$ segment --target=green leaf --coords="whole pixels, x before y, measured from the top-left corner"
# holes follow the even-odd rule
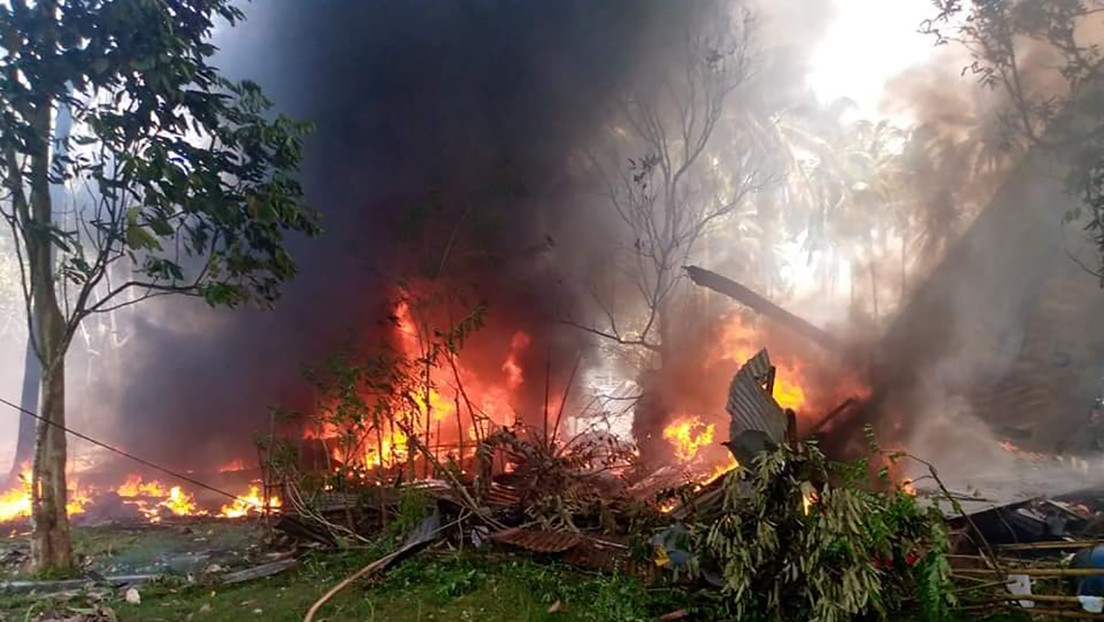
[[[150,228],[159,236],[169,236],[173,234],[173,228],[165,219],[153,219],[149,221]]]
[[[133,207],[128,210],[127,217],[127,222],[126,239],[128,247],[133,251],[144,250],[160,250],[160,245],[154,236],[149,233],[144,226],[138,223],[138,218],[141,212],[138,208]]]

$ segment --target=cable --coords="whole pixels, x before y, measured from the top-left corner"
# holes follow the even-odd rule
[[[92,438],[88,436],[42,417],[35,413],[4,399],[0,397],[0,402],[37,420],[46,423],[62,430],[67,433],[141,464],[206,489],[235,500],[249,501],[185,475],[171,470],[131,454],[127,452]]]

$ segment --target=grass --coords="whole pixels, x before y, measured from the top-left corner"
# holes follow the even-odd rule
[[[622,622],[653,621],[663,614],[683,607],[691,611],[690,620],[711,621],[709,602],[682,589],[648,589],[632,576],[584,573],[561,564],[543,563],[520,555],[423,553],[391,569],[384,575],[352,585],[323,607],[318,622],[417,622],[478,620],[482,622]],[[281,575],[223,589],[185,585],[179,572],[176,579],[140,587],[141,603],[128,605],[119,594],[102,590],[51,600],[20,595],[0,595],[0,622],[34,620],[49,610],[72,613],[90,609],[98,602],[111,608],[121,622],[187,621],[192,622],[300,621],[313,602],[339,581],[381,555],[381,550],[306,555],[295,569]],[[247,552],[255,549],[258,533],[244,524],[201,525],[189,530],[162,528],[151,529],[87,528],[74,531],[75,548],[105,574],[158,567],[158,558],[215,549]],[[993,622],[1022,622],[1024,617],[997,617]],[[963,614],[956,622],[976,619]],[[61,615],[53,619],[82,620]]]
[[[523,558],[494,558],[464,554],[424,556],[408,560],[382,577],[347,588],[325,607],[320,618],[332,622],[347,621],[370,622],[458,621],[509,622],[555,620],[562,622],[629,622],[651,620],[686,603],[687,595],[672,591],[648,591],[634,578],[606,575],[585,575],[560,565],[539,563]],[[250,617],[267,622],[298,621],[321,594],[353,571],[375,558],[372,552],[308,556],[295,572],[223,590],[165,585],[140,587],[142,602],[135,606],[113,597],[109,603],[121,621],[148,622],[186,620],[197,622],[239,622]],[[0,601],[0,620],[5,612],[20,620],[32,606],[41,611],[51,603],[10,597]],[[558,611],[548,611],[558,601]]]

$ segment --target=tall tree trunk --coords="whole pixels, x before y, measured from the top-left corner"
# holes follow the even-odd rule
[[[34,564],[37,569],[69,570],[73,566],[69,524],[66,511],[67,499],[66,479],[67,445],[65,431],[44,421],[38,422],[33,472],[34,492],[33,496],[32,515],[34,530],[32,542],[32,555]],[[56,424],[65,425],[65,382],[64,361],[60,359],[45,367],[40,387],[39,415]]]
[[[32,324],[36,339],[37,353],[42,367],[38,414],[42,418],[38,422],[32,485],[32,560],[37,570],[70,570],[73,564],[68,518],[66,512],[67,497],[66,480],[67,444],[64,430],[65,420],[65,357],[69,341],[66,321],[57,301],[52,238],[50,232],[53,225],[52,200],[49,173],[51,144],[53,137],[53,112],[55,101],[48,91],[34,97],[32,123],[36,140],[30,151],[30,207],[34,228],[27,237],[32,299]],[[52,54],[56,47],[57,0],[39,0],[36,7],[44,23],[39,44],[43,54]]]
[[[23,469],[23,465],[30,462],[34,455],[36,432],[35,420],[29,416],[20,413],[18,427],[17,444],[14,459],[9,474],[9,481],[14,482]],[[25,355],[23,384],[20,401],[20,406],[25,410],[36,411],[38,404],[39,387],[41,376],[41,368],[30,339],[28,338]]]

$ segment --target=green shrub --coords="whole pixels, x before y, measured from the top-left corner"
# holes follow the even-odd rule
[[[725,613],[741,620],[845,622],[862,619],[898,619],[918,616],[930,620],[947,619],[953,600],[946,554],[948,544],[942,516],[936,508],[922,509],[910,495],[891,485],[882,491],[869,486],[865,461],[845,464],[829,462],[813,442],[761,453],[751,466],[738,468],[727,476],[723,510],[715,523],[697,526],[699,567],[720,573]]]

